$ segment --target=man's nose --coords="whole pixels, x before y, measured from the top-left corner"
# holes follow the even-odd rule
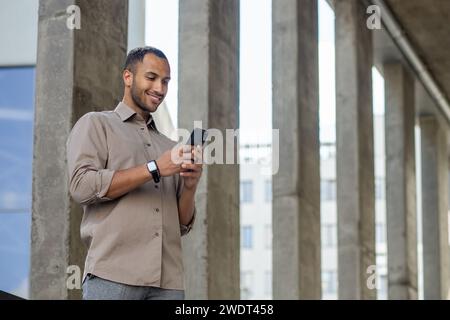
[[[153,88],[154,92],[160,95],[163,95],[163,85],[161,81],[155,81],[153,85]]]

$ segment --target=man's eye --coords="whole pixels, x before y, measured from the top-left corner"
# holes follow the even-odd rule
[[[148,80],[152,80],[152,81],[156,79],[153,77],[147,77]]]

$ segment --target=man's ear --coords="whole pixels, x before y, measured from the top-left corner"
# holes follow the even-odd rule
[[[123,77],[124,85],[127,87],[131,87],[133,80],[133,74],[130,70],[126,69],[123,72]]]

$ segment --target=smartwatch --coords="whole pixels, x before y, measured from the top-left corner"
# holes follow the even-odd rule
[[[147,163],[147,168],[152,176],[155,183],[159,183],[160,181],[160,177],[161,177],[157,164],[155,160],[151,160],[151,161]]]

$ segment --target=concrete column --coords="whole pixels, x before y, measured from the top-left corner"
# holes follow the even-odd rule
[[[338,275],[339,287],[338,294],[340,299],[375,299],[377,290],[370,288],[368,268],[375,265],[374,166],[373,127],[372,94],[372,37],[371,32],[366,26],[366,9],[359,0],[341,0],[335,2],[336,44],[336,103],[337,155],[337,199],[338,221]]]
[[[421,136],[421,156],[422,178],[422,218],[423,252],[424,292],[424,299],[447,299],[449,258],[448,247],[448,171],[447,130],[440,126],[436,118],[432,116],[423,116],[420,118]]]
[[[213,128],[221,130],[225,138],[225,129],[237,129],[239,124],[238,118],[239,64],[239,0],[193,0],[179,2],[179,127],[191,130],[195,121],[202,121],[203,128]],[[196,223],[190,234],[183,238],[183,255],[184,253],[186,295],[188,299],[239,299],[240,293],[239,280],[240,276],[239,207],[239,166],[235,160],[234,164],[212,164],[204,167],[203,176],[197,190],[196,206],[197,210]],[[233,148],[237,152],[237,143]]]
[[[388,299],[417,299],[417,231],[415,167],[415,141],[414,136],[415,114],[414,91],[414,81],[405,69],[400,63],[384,64],[385,94],[385,134],[386,156],[386,202],[387,224],[388,272]]]
[[[81,115],[91,110],[113,109],[123,93],[121,73],[126,54],[127,40],[127,1],[117,0],[41,0],[39,7],[38,46],[36,74],[36,96],[34,134],[32,225],[31,262],[31,299],[69,299],[81,297],[81,290],[70,290],[66,285],[66,278],[74,272],[71,268],[69,274],[65,273],[70,265],[78,266],[83,272],[85,248],[80,239],[79,230],[82,213],[81,208],[70,200],[69,196],[65,146],[68,135],[73,125]],[[68,29],[66,21],[72,14],[65,11],[69,5],[79,5],[81,16],[81,29]]]
[[[273,40],[273,128],[279,130],[279,171],[273,178],[273,299],[321,299],[321,282],[320,272],[321,268],[320,233],[320,174],[318,96],[318,22],[317,1],[276,0],[272,2]]]

